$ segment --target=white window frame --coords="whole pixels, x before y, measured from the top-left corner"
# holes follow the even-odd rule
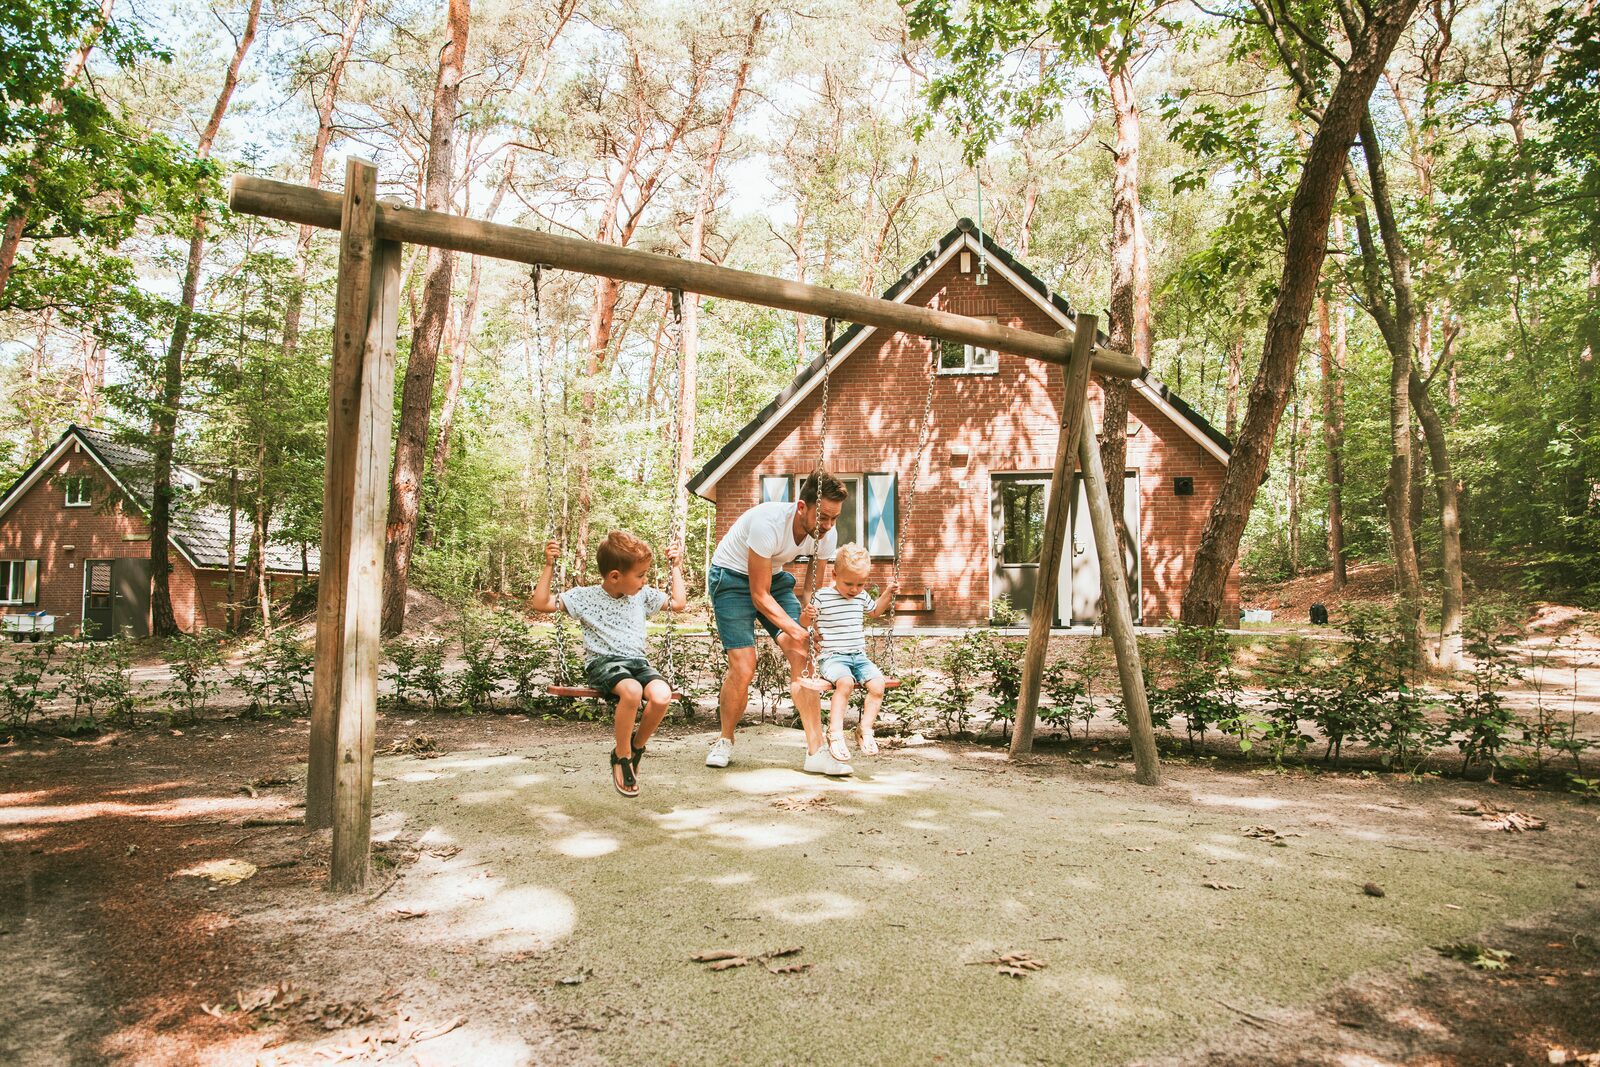
[[[952,352],[955,342],[940,340],[939,357],[937,371],[939,375],[953,376],[997,374],[999,369],[997,353],[993,350],[968,344],[962,346],[962,365],[958,367],[946,367],[945,360],[947,353]],[[971,316],[989,324],[998,325],[998,316]]]
[[[92,478],[85,474],[66,476],[62,479],[64,488],[64,507],[88,507],[92,505]]]
[[[0,560],[0,568],[6,572],[4,589],[0,589],[0,605],[11,606],[31,606],[37,604],[38,560]],[[34,598],[28,599],[28,570],[31,563],[33,568]]]

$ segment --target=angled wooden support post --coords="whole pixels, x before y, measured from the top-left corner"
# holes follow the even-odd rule
[[[368,275],[365,306],[338,306],[339,319],[361,315],[358,373],[353,392],[352,432],[344,442],[340,470],[348,468],[349,495],[345,515],[342,622],[337,638],[339,669],[336,684],[336,758],[334,772],[332,855],[328,887],[339,892],[360,890],[366,882],[369,854],[387,490],[390,474],[394,371],[400,290],[400,245],[395,241],[373,240],[365,267]],[[375,211],[376,173],[368,163],[347,203],[364,196]]]
[[[1079,314],[1075,321],[1075,334],[1071,360],[1065,370],[1060,432],[1049,491],[1038,570],[1014,728],[1009,749],[1012,759],[1031,751],[1043,670],[1047,658],[1049,637],[1055,613],[1056,591],[1067,533],[1076,458],[1087,409],[1087,392],[1098,320],[1094,314]]]
[[[1081,434],[1079,455],[1099,563],[1106,627],[1113,639],[1136,770],[1136,782],[1147,785],[1159,785],[1161,781],[1160,765],[1150,718],[1139,651],[1135,634],[1120,541],[1116,529],[1098,444],[1093,432]],[[1085,422],[1092,426],[1092,414],[1085,410]]]
[[[306,826],[321,829],[333,824],[337,739],[337,720],[344,655],[343,643],[349,528],[362,357],[367,335],[377,214],[376,169],[371,163],[351,157],[347,159],[328,411],[310,743],[306,792]]]

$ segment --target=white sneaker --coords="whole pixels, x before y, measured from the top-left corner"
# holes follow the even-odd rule
[[[707,767],[724,768],[730,765],[733,746],[733,741],[720,737],[712,743],[705,762]]]
[[[853,770],[850,764],[835,758],[825,746],[806,757],[803,767],[804,772],[834,776],[848,776],[852,774]]]

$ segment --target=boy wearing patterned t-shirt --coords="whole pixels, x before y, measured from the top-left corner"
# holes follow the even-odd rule
[[[552,597],[550,587],[559,544],[553,540],[546,544],[545,563],[534,595],[533,609],[540,612],[564,611],[580,623],[588,657],[584,672],[589,685],[616,703],[614,726],[615,744],[610,759],[614,787],[625,797],[638,796],[637,771],[646,746],[665,714],[671,698],[671,686],[646,660],[646,619],[663,608],[676,613],[685,610],[687,603],[678,547],[669,547],[671,596],[646,585],[653,554],[647,543],[624,531],[610,531],[596,549],[596,564],[603,577],[599,585],[579,587]],[[635,720],[642,700],[645,709],[635,728]]]
[[[896,586],[891,580],[876,599],[864,590],[870,571],[870,554],[862,545],[851,543],[838,548],[834,563],[833,582],[816,591],[812,599],[820,636],[818,673],[833,686],[828,727],[829,751],[838,760],[850,758],[844,735],[844,718],[855,684],[865,685],[867,694],[856,734],[858,748],[866,755],[875,755],[879,751],[872,731],[885,694],[884,675],[867,657],[863,619],[865,615],[882,616],[888,608]]]

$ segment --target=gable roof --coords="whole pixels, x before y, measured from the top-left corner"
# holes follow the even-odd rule
[[[100,466],[114,484],[148,519],[153,483],[154,455],[144,448],[118,440],[105,431],[72,425],[0,496],[0,518],[38,482],[47,475],[75,442]],[[193,507],[173,507],[170,524],[170,542],[193,567],[219,569],[228,566],[229,512],[216,504],[208,503]],[[271,572],[301,572],[300,547],[269,542],[265,554],[266,569]],[[174,464],[174,481],[196,488],[206,480],[192,470]],[[308,568],[315,574],[319,568],[319,548],[307,547]]]
[[[967,218],[962,218],[940,241],[938,245],[918,259],[882,295],[883,299],[902,302],[962,248],[977,252],[981,249],[990,264],[1066,329],[1072,325],[1076,312],[1062,294],[1051,292],[1047,284]],[[825,370],[834,371],[876,328],[853,323],[813,360],[687,481],[688,490],[705,497],[728,470],[753,448],[779,420],[815,389]],[[1231,441],[1164,384],[1147,373],[1133,382],[1134,388],[1221,463],[1228,464],[1232,447]]]

